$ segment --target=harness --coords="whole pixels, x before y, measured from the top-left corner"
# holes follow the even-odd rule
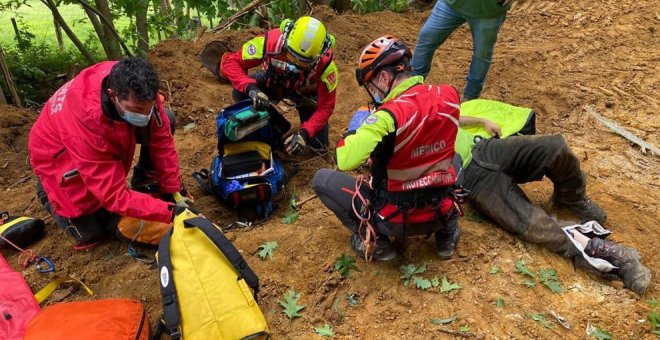
[[[441,226],[447,225],[449,219],[453,218],[457,215],[461,217],[465,215],[461,206],[466,200],[470,192],[462,187],[457,185],[441,188],[433,188],[404,192],[391,192],[381,189],[373,189],[370,183],[370,176],[360,175],[356,180],[352,200],[352,207],[354,214],[360,221],[357,231],[358,236],[362,239],[365,251],[365,262],[371,262],[378,238],[375,228],[377,212],[381,210],[386,204],[393,204],[397,209],[393,212],[381,218],[385,222],[399,215],[403,215],[402,237],[405,241],[409,213],[418,208],[427,208],[435,212],[433,224]],[[442,212],[442,204],[446,198],[450,198],[454,207],[448,217]],[[375,191],[372,201],[365,197],[360,190],[363,185],[367,185],[370,189]],[[441,227],[439,227],[428,232],[427,238]],[[360,202],[362,206],[359,210],[356,206],[356,202]]]

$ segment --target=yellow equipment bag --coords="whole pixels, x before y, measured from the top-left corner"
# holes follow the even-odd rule
[[[207,219],[187,210],[175,218],[172,230],[164,235],[160,243],[157,257],[159,268],[164,314],[156,336],[164,330],[168,332],[172,339],[266,339],[268,335],[268,327],[263,314],[255,300],[259,285],[258,278],[245,261],[241,255],[217,226]]]

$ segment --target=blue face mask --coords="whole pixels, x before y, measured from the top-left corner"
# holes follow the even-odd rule
[[[382,105],[382,99],[378,93],[373,94],[374,104],[378,105]]]
[[[143,127],[147,126],[149,122],[153,112],[154,108],[150,110],[148,115],[137,113],[132,112],[125,109],[123,107],[119,102],[117,97],[116,102],[123,112],[123,116],[120,111],[120,116],[127,122],[132,125],[139,127]]]

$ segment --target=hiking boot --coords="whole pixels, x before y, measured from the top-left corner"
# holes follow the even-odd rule
[[[586,197],[575,200],[563,200],[553,193],[552,200],[553,205],[558,208],[566,208],[581,218],[587,220],[593,220],[604,226],[607,219],[607,213],[596,203]]]
[[[456,223],[454,230],[448,234],[442,232],[442,230],[435,232],[436,245],[437,247],[436,253],[441,259],[445,260],[449,259],[454,255],[455,249],[460,239],[460,228],[457,222]]]
[[[376,248],[373,254],[373,260],[382,261],[388,261],[393,260],[396,256],[396,252],[392,247],[389,238],[386,236],[382,235],[378,237],[376,244]],[[350,240],[352,248],[360,257],[364,258],[365,253],[365,249],[364,242],[358,235],[353,233]]]
[[[593,238],[587,244],[585,248],[585,253],[592,257],[604,259],[619,268],[618,275],[623,281],[626,287],[642,296],[650,282],[651,276],[650,270],[640,263],[638,251],[633,248],[628,248],[609,241],[598,238]]]
[[[158,183],[158,176],[155,170],[148,170],[138,164],[134,167],[132,176],[129,183],[131,189],[139,192],[146,193],[150,193],[159,192],[160,190]]]

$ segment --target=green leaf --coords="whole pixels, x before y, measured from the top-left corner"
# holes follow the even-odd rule
[[[300,299],[301,295],[300,293],[296,293],[292,287],[283,297],[279,304],[283,307],[283,313],[290,319],[302,316],[298,313],[303,310],[305,307],[297,304],[298,300]]]
[[[497,298],[495,301],[495,305],[499,308],[503,308],[505,307],[505,303],[503,299],[501,298]]]
[[[565,291],[561,286],[561,284],[559,281],[556,270],[552,268],[547,269],[540,269],[539,271],[540,281],[554,293],[561,293]]]
[[[596,339],[603,340],[609,340],[613,339],[613,336],[608,332],[604,330],[594,326],[590,326],[589,335],[591,337],[598,338]]]
[[[521,283],[527,287],[535,287],[536,285],[536,281],[533,279],[528,279]]]
[[[459,328],[458,330],[463,333],[466,333],[470,332],[470,327],[468,325],[464,325],[460,327]]]
[[[516,272],[535,278],[536,277],[535,273],[525,266],[525,262],[522,260],[518,260],[516,263],[515,268]]]
[[[647,316],[648,321],[650,322],[653,329],[657,329],[660,330],[660,313],[654,310],[655,311],[650,312]]]
[[[440,285],[440,281],[439,281],[438,277],[434,277],[431,281],[431,283],[434,288],[439,286]]]
[[[258,255],[261,259],[262,260],[266,260],[266,258],[271,259],[272,261],[273,251],[279,247],[278,243],[274,241],[270,241],[263,244],[259,246],[259,250]]]
[[[349,305],[351,306],[355,306],[359,303],[358,298],[358,296],[354,293],[349,293],[346,295],[346,299]]]
[[[489,272],[491,274],[497,274],[499,272],[499,268],[495,266],[492,266]]]
[[[345,254],[341,254],[341,255],[337,257],[335,262],[334,267],[343,277],[351,277],[351,270],[359,270],[353,257]]]
[[[432,284],[430,280],[421,277],[415,276],[412,277],[415,287],[422,290],[426,290],[432,287]]]
[[[296,191],[292,192],[292,193],[288,203],[289,203],[289,210],[297,210],[297,196],[295,192]]]
[[[414,274],[418,274],[426,272],[427,268],[426,264],[423,264],[414,271]]]
[[[446,275],[442,277],[442,280],[440,290],[441,293],[447,293],[453,290],[457,290],[461,288],[461,286],[457,283],[451,283],[447,280]]]
[[[454,321],[460,316],[456,315],[455,315],[448,318],[442,319],[433,319],[432,318],[431,323],[437,325],[441,325],[448,324]]]
[[[660,306],[660,303],[655,297],[648,300],[647,301],[652,308],[654,309]]]
[[[282,219],[282,223],[285,224],[293,224],[298,219],[299,215],[300,214],[296,211],[289,211],[286,216]]]
[[[560,282],[552,280],[548,280],[550,281],[542,281],[543,284],[547,287],[554,293],[561,293],[565,291],[561,286]]]
[[[544,327],[549,329],[553,329],[553,324],[545,319],[545,315],[541,313],[542,314],[534,314],[526,313],[526,316],[536,321]]]
[[[321,336],[330,337],[334,336],[334,333],[332,327],[328,324],[327,323],[322,327],[315,327],[314,330],[317,334]]]
[[[408,286],[413,275],[417,269],[417,267],[413,264],[407,264],[409,265],[404,265],[400,266],[400,270],[402,274],[400,277],[403,281],[403,285],[406,287]]]

